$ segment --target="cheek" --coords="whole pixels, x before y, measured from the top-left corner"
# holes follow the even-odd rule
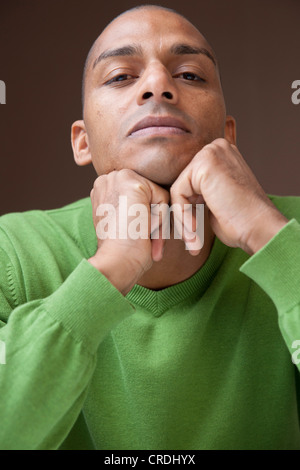
[[[93,140],[99,142],[100,140],[103,146],[111,145],[112,140],[117,142],[121,133],[121,124],[124,120],[122,118],[126,111],[126,107],[118,107],[110,101],[106,102],[108,103],[102,102],[96,107],[91,115],[92,117],[89,121],[89,128],[93,136]]]
[[[112,141],[114,136],[115,120],[109,112],[104,112],[99,108],[94,110],[90,113],[86,115],[89,117],[86,117],[85,122],[88,135],[89,141],[90,150],[93,156],[98,156],[99,152],[105,151]]]
[[[190,100],[191,104],[191,112],[203,130],[205,129],[218,132],[224,128],[226,113],[224,101],[222,97],[219,93],[209,93],[204,91],[201,95],[197,100]]]

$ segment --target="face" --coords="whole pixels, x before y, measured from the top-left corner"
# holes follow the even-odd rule
[[[78,164],[83,165],[92,162],[98,175],[125,168],[134,170],[141,175],[161,185],[171,185],[194,156],[205,145],[219,137],[228,137],[232,140],[233,120],[226,116],[225,106],[218,72],[213,52],[204,37],[185,19],[174,13],[160,9],[151,8],[138,10],[126,13],[115,20],[107,27],[98,39],[93,50],[87,71],[85,90],[84,120],[73,123],[72,140],[75,158]]]

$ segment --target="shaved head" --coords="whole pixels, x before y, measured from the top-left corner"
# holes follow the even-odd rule
[[[189,23],[200,33],[198,29],[183,15],[179,13],[173,9],[157,5],[148,4],[144,4],[129,9],[121,13],[112,20],[107,25],[100,34],[94,42],[88,53],[85,63],[84,67],[82,83],[82,107],[84,110],[86,80],[88,73],[92,66],[94,56],[100,39],[103,33],[115,22],[120,18],[128,14],[132,13],[136,11],[145,10],[162,10],[177,15]],[[212,57],[214,58],[215,62],[217,62],[215,54],[211,46],[210,46],[206,40],[208,46],[212,53]]]

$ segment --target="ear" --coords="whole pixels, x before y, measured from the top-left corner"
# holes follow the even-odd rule
[[[236,122],[234,118],[232,116],[228,115],[227,114],[226,119],[224,133],[224,135],[225,139],[229,141],[231,144],[236,145]]]
[[[71,133],[71,140],[73,151],[74,159],[77,165],[82,166],[90,164],[92,161],[89,145],[88,138],[84,122],[83,120],[78,120],[72,124]]]

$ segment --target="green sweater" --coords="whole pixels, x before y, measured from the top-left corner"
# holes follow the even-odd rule
[[[300,449],[300,438],[297,395],[298,372],[295,363],[300,362],[300,227],[300,198],[273,198],[275,204],[291,221],[261,250],[251,258],[241,250],[228,248],[216,239],[210,257],[202,268],[188,280],[158,292],[135,285],[125,298],[87,260],[97,250],[90,199],[85,199],[58,210],[40,211],[6,215],[0,218],[0,338],[2,346],[2,362],[0,366],[0,449],[93,449],[126,450],[265,449]]]

